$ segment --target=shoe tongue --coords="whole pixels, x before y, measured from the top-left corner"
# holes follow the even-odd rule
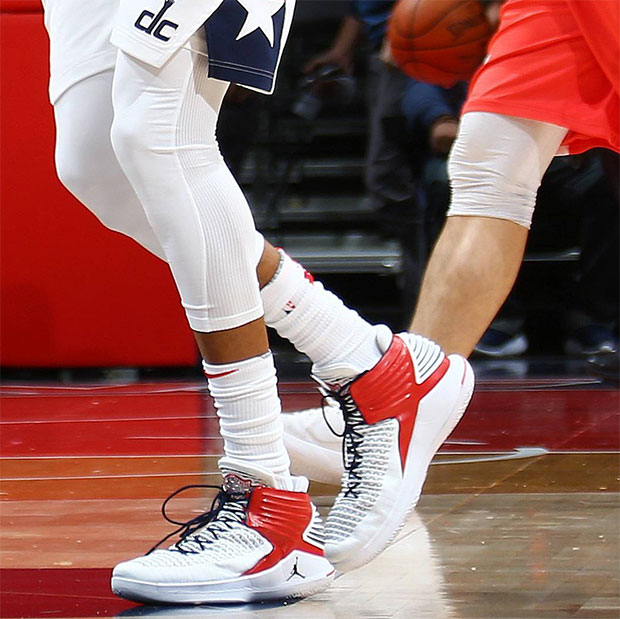
[[[251,463],[224,456],[219,461],[219,465],[223,478],[223,487],[227,492],[238,493],[249,493],[254,489],[260,487],[265,486],[277,489],[278,485],[274,476],[269,470]],[[296,492],[307,492],[309,483],[307,478],[299,476],[290,478],[291,487],[285,489]]]
[[[232,458],[224,457],[219,460],[219,465],[223,478],[223,486],[226,491],[236,493],[247,493],[255,488],[263,486],[275,487],[275,480],[273,475],[267,470],[259,466],[244,461],[240,461]]]
[[[343,364],[341,365],[334,365],[321,368],[320,372],[315,371],[314,366],[312,372],[312,377],[319,385],[322,389],[323,393],[328,392],[338,392],[344,387],[353,381],[358,375],[348,366]]]

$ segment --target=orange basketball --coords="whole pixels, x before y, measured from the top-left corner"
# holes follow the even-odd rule
[[[478,0],[398,0],[389,19],[388,28],[388,37],[393,58],[402,71],[414,78],[447,87],[461,80],[469,79],[484,58],[488,41],[492,33],[492,28],[486,18],[483,6]]]

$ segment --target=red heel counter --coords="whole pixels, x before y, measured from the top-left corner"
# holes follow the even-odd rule
[[[400,337],[395,336],[390,347],[376,366],[351,384],[350,393],[367,423],[372,424],[391,418],[396,418],[400,425],[400,441],[401,463],[404,468],[409,444],[413,431],[419,403],[437,384],[448,370],[450,362],[445,356],[438,368],[421,384],[416,383],[413,362],[408,347]]]
[[[309,495],[304,493],[284,491],[266,487],[262,487],[253,491],[248,510],[246,523],[258,531],[271,542],[274,547],[271,553],[265,557],[245,574],[251,574],[271,567],[284,557],[296,549],[312,554],[323,556],[323,549],[306,541],[303,537],[306,530],[311,523],[313,515],[313,510]]]

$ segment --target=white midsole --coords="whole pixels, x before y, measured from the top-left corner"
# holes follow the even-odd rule
[[[326,588],[334,577],[334,569],[325,558],[301,551],[295,551],[282,559],[277,564],[266,570],[252,574],[229,579],[214,580],[195,582],[155,582],[114,575],[112,579],[112,589],[118,595],[132,600],[180,603],[235,602],[292,597],[302,597]],[[298,565],[298,574],[291,570],[291,565]]]

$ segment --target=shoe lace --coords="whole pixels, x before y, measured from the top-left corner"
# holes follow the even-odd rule
[[[347,472],[346,481],[346,488],[343,488],[345,496],[358,497],[358,490],[362,480],[359,468],[362,463],[362,456],[360,448],[364,439],[361,429],[365,426],[365,422],[350,393],[347,385],[334,390],[323,389],[321,406],[323,417],[328,428],[335,436],[342,437],[342,458],[344,467]],[[329,398],[336,401],[343,415],[344,425],[343,431],[339,432],[333,428],[328,419],[325,410],[325,406]]]
[[[161,509],[163,517],[170,523],[178,526],[178,528],[163,538],[145,554],[150,554],[170,538],[178,534],[181,539],[167,550],[188,554],[195,554],[205,549],[207,544],[215,542],[220,534],[244,522],[249,496],[247,492],[231,492],[220,486],[199,484],[184,486],[171,494],[164,502]],[[209,510],[187,521],[177,521],[170,517],[165,510],[171,500],[183,492],[197,488],[205,488],[219,490],[212,502]]]

